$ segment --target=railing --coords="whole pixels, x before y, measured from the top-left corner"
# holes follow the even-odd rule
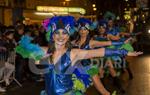
[[[14,51],[8,52],[2,51],[4,52],[0,52],[0,80],[1,78],[0,82],[4,82],[4,78],[2,77],[5,77],[5,68],[9,68],[14,69],[12,74],[11,75],[10,79],[8,80],[13,80],[21,87],[23,86],[19,83],[20,82],[16,80],[15,75],[15,64],[16,52]]]

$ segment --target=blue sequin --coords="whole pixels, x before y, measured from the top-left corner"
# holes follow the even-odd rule
[[[45,87],[47,95],[63,95],[68,92],[72,90],[73,84],[72,79],[72,75],[70,71],[70,74],[66,74],[66,72],[71,65],[70,54],[70,50],[66,50],[68,51],[63,55],[62,56],[59,60],[55,65],[53,64],[49,64],[54,66],[53,67],[54,68],[50,68],[49,73],[45,74],[45,81],[46,89]],[[65,66],[64,64],[65,62]],[[53,66],[49,66],[51,67]]]

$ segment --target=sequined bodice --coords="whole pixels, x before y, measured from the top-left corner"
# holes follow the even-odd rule
[[[70,50],[67,50],[67,52],[61,56],[61,57],[58,62],[54,65],[55,64],[49,64],[50,70],[49,68],[49,73],[45,74],[46,90],[47,94],[50,95],[65,95],[63,94],[71,90],[73,85],[72,78],[72,74],[70,73],[69,75],[68,70],[71,65],[70,54]]]

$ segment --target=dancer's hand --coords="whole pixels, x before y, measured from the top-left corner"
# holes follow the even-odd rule
[[[126,44],[129,43],[133,38],[131,37],[129,38],[123,42]]]
[[[137,56],[143,54],[143,52],[139,52],[133,51],[135,52],[128,52],[128,54],[126,55],[131,56]]]

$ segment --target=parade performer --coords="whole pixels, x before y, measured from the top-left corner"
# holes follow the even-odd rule
[[[118,42],[104,41],[100,41],[92,40],[92,38],[90,36],[90,32],[92,32],[92,30],[96,28],[97,24],[96,22],[93,23],[89,20],[85,18],[79,18],[77,22],[78,30],[78,34],[79,34],[77,38],[74,42],[73,45],[77,48],[88,50],[95,48],[106,46],[115,45],[121,45],[128,42],[128,40],[124,42]],[[79,67],[75,70],[75,73],[80,74],[76,72],[78,71],[76,70],[80,70],[80,72],[89,74],[92,79],[95,86],[99,92],[103,95],[109,95],[109,93],[104,87],[99,79],[98,73],[98,69],[99,67],[95,66],[99,64],[93,65],[91,65],[91,63],[90,59],[85,59],[87,60],[83,60],[80,62],[82,65],[83,66],[82,69]],[[82,78],[79,78],[80,80],[84,82],[85,81],[81,79],[83,78],[84,80],[85,78],[84,79],[82,74]],[[85,84],[85,87],[89,87],[87,85],[91,84],[89,83],[90,84]],[[83,67],[87,69],[83,70]],[[87,77],[86,75],[85,77]],[[87,78],[86,80],[88,80]]]
[[[74,83],[73,85],[72,74],[73,74],[72,69],[74,69],[74,66],[78,60],[87,59],[95,57],[99,57],[115,55],[120,55],[137,56],[143,53],[141,52],[128,52],[125,50],[115,50],[102,48],[100,49],[90,50],[72,49],[69,43],[69,37],[72,32],[74,32],[74,26],[75,24],[74,17],[70,16],[56,16],[49,19],[48,28],[52,35],[50,37],[51,41],[50,50],[51,48],[50,56],[47,58],[44,59],[48,61],[47,62],[45,61],[49,67],[49,72],[45,74],[45,84],[46,88],[45,89],[45,93],[41,93],[47,95],[84,95],[79,91],[75,91],[73,87]]]
[[[125,55],[124,57],[122,56],[114,56],[110,57],[105,57],[104,60],[106,60],[106,64],[107,63],[109,68],[109,72],[108,73],[108,69],[106,67],[105,72],[108,76],[109,73],[110,71],[111,77],[112,75],[114,81],[114,85],[115,85],[120,89],[122,93],[125,93],[125,91],[121,85],[120,79],[117,77],[120,75],[121,71],[126,70],[127,70],[130,77],[128,78],[132,78],[132,74],[128,66],[128,64],[125,58]],[[111,40],[122,41],[126,40],[127,38],[126,39],[121,37],[120,38],[119,31],[119,26],[118,28],[114,26],[113,25],[113,20],[111,19],[109,19],[109,28],[107,28],[107,21],[103,20],[100,20],[99,23],[99,34],[101,34],[94,38],[97,40],[102,41]],[[120,49],[124,49],[128,51],[132,51],[134,50],[131,44],[132,43],[125,43],[125,44],[114,46],[113,45],[106,48]],[[121,67],[122,68],[117,67],[117,68],[113,66],[115,66],[117,65],[113,63],[116,63],[120,65]],[[129,38],[128,39],[132,39],[131,37]],[[126,68],[123,67],[127,66],[126,67]],[[120,63],[117,63],[118,62]]]

